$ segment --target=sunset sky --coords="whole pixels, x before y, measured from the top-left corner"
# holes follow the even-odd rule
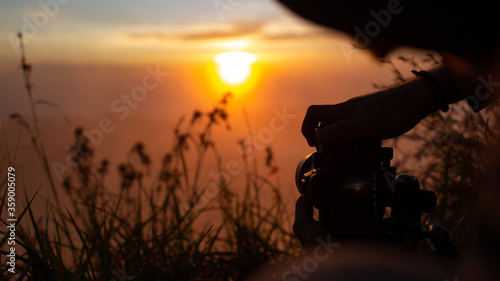
[[[250,50],[268,51],[277,50],[294,50],[313,47],[334,49],[335,40],[328,40],[330,45],[321,42],[330,32],[304,23],[288,13],[285,9],[275,2],[267,0],[249,0],[233,1],[221,0],[161,1],[94,1],[60,0],[61,4],[55,0],[41,1],[3,1],[1,12],[2,25],[0,30],[3,39],[12,37],[12,32],[23,31],[29,41],[36,41],[36,61],[84,63],[140,63],[178,58],[186,61],[178,56],[189,52],[191,59],[203,59],[203,54],[233,48],[227,41],[236,40],[249,41],[246,47]],[[2,48],[1,59],[12,59],[12,50]],[[10,45],[16,42],[2,42]]]
[[[135,141],[143,141],[155,160],[159,159],[169,146],[173,127],[183,114],[190,114],[194,109],[207,110],[227,91],[234,93],[229,105],[231,132],[219,131],[225,160],[239,159],[235,152],[237,140],[246,138],[249,134],[244,122],[244,111],[249,115],[254,136],[272,127],[271,122],[278,112],[286,112],[290,117],[283,129],[263,141],[274,148],[278,165],[282,167],[281,177],[283,186],[293,197],[297,195],[293,182],[293,172],[300,158],[312,151],[300,135],[300,127],[305,111],[310,104],[338,103],[352,97],[373,91],[372,82],[389,83],[392,79],[390,68],[382,65],[366,51],[351,49],[352,40],[346,35],[319,27],[298,18],[274,1],[267,0],[215,1],[211,0],[167,1],[153,0],[143,1],[121,0],[43,0],[39,1],[1,1],[0,6],[0,75],[1,96],[0,110],[11,152],[14,148],[20,127],[8,118],[11,113],[20,113],[27,118],[31,118],[19,64],[20,56],[16,32],[24,32],[28,62],[34,65],[32,77],[35,98],[53,101],[69,118],[72,124],[67,124],[56,109],[45,106],[38,107],[42,128],[52,161],[65,162],[64,148],[71,140],[71,126],[85,126],[89,131],[99,127],[100,121],[107,117],[116,128],[112,133],[106,134],[97,148],[98,157],[111,157],[117,165]],[[240,51],[253,55],[255,59],[248,63],[250,77],[240,85],[229,85],[219,73],[215,55],[229,51]],[[132,106],[126,104],[121,96],[144,84],[145,76],[151,75],[152,69],[166,75]],[[38,163],[28,161],[34,154],[26,134],[22,134],[21,152],[26,162],[26,170],[34,169]]]

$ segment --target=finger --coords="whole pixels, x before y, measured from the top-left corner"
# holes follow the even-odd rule
[[[305,197],[301,195],[298,199],[296,203],[295,220],[293,226],[293,230],[302,245],[306,250],[306,252],[313,247],[317,245],[318,238],[322,238],[324,241],[328,240],[327,238],[330,233],[326,228],[313,218],[313,207]]]
[[[309,107],[304,118],[301,131],[308,143],[311,147],[317,145],[316,134],[316,130],[320,122],[325,122],[331,124],[341,120],[343,113],[341,104],[336,105],[313,105]]]
[[[313,242],[313,237],[317,231],[313,228],[311,228],[316,222],[313,217],[313,207],[304,196],[300,196],[296,202],[295,215],[295,220],[293,226],[293,230],[296,235],[301,243],[305,247]]]
[[[308,232],[312,230],[309,229],[309,225],[314,222],[313,213],[313,208],[306,198],[304,196],[300,196],[296,202],[295,211],[295,219],[293,225],[293,230],[296,235],[299,239],[301,241],[302,245],[307,244],[307,240]]]
[[[309,202],[304,196],[300,196],[296,202],[295,221],[312,220],[313,220],[313,207]]]
[[[341,144],[346,143],[353,140],[364,139],[370,139],[374,138],[376,133],[375,128],[372,124],[371,120],[362,117],[352,120],[343,120],[327,126],[317,131],[317,141],[326,146],[332,146]]]
[[[301,131],[306,140],[311,147],[316,145],[316,137],[315,132],[319,122],[319,117],[321,109],[322,106],[314,105],[313,105],[308,108],[305,116],[303,120]]]

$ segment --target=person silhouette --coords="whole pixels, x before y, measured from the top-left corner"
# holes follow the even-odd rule
[[[298,15],[313,22],[351,35],[361,47],[366,48],[379,58],[387,56],[391,51],[401,46],[408,46],[437,51],[442,56],[442,63],[436,68],[415,73],[417,78],[409,82],[333,105],[311,105],[306,112],[302,126],[302,132],[309,146],[323,145],[330,146],[344,143],[358,139],[389,139],[409,131],[430,114],[438,110],[446,112],[450,104],[466,99],[473,112],[478,112],[500,98],[500,29],[496,28],[496,3],[485,1],[385,0],[367,1],[349,0],[330,1],[314,0],[277,0]],[[464,280],[495,280],[499,270],[493,264],[500,260],[500,229],[497,225],[500,220],[500,212],[498,208],[500,179],[497,172],[500,166],[490,165],[493,181],[488,198],[476,213],[477,219],[475,237],[480,258],[474,260],[465,267],[459,267],[457,271]],[[398,266],[386,266],[390,259],[384,254],[371,260],[362,258],[365,252],[347,251],[346,256],[353,257],[347,271],[341,258],[325,263],[307,277],[315,277],[309,280],[347,280],[400,280],[389,271],[403,270],[401,277],[412,268],[408,263]],[[303,196],[297,199],[293,230],[310,257],[322,244],[317,241],[330,241],[334,235],[313,218],[313,208]],[[291,274],[282,276],[282,280],[303,280],[306,275]],[[433,280],[437,275],[428,274],[411,280]],[[321,121],[330,124],[320,130],[316,130]],[[368,269],[381,265],[384,270],[373,272]],[[499,155],[497,150],[492,149],[492,155]],[[372,274],[362,274],[363,269]]]

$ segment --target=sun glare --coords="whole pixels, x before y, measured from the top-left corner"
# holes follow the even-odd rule
[[[237,86],[242,84],[246,82],[250,76],[251,72],[252,64],[257,60],[257,56],[246,52],[238,51],[230,51],[232,52],[227,52],[216,55],[214,59],[217,64],[217,72],[220,78],[227,84],[231,86]]]

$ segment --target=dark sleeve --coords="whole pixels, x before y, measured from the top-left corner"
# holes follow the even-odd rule
[[[365,46],[369,48],[379,40],[390,42],[394,45],[404,45],[452,53],[468,59],[481,60],[488,59],[495,50],[499,41],[498,20],[496,2],[481,0],[474,1],[458,0],[454,1],[432,0],[374,0],[370,1],[350,0],[277,0],[294,12],[307,19],[328,27],[348,33],[362,43],[368,42]]]

